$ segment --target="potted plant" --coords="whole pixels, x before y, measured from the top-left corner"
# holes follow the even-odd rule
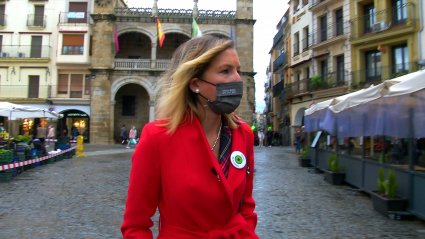
[[[374,210],[375,210],[385,216],[388,216],[388,211],[405,211],[407,204],[407,199],[401,197],[396,195],[396,190],[399,185],[396,181],[395,169],[389,169],[388,176],[388,180],[385,180],[385,176],[383,167],[380,167],[378,174],[378,180],[377,185],[378,191],[374,191],[370,194]]]
[[[328,163],[329,169],[324,171],[325,175],[325,181],[333,185],[342,185],[344,181],[345,175],[346,174],[339,171],[343,165],[340,165],[338,162],[338,158],[337,154],[331,153],[328,159]]]
[[[307,150],[307,146],[303,146],[301,152],[301,156],[299,158],[299,166],[302,167],[308,167],[310,166],[310,162],[311,160],[308,154]]]

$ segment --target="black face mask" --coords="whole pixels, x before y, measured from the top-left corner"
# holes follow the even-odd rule
[[[243,94],[243,81],[224,83],[213,84],[207,81],[200,79],[201,80],[212,85],[216,86],[216,90],[217,94],[216,99],[212,102],[201,94],[200,95],[207,100],[207,104],[214,113],[221,115],[225,113],[228,114],[234,112],[239,105]]]

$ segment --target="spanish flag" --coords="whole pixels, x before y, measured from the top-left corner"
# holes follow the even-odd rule
[[[160,47],[162,47],[165,37],[165,35],[162,28],[159,18],[157,18],[158,32],[159,43]]]

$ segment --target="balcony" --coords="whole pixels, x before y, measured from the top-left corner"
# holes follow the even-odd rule
[[[0,47],[0,62],[3,61],[18,61],[18,62],[23,60],[27,61],[30,60],[30,61],[43,59],[48,61],[50,58],[51,47],[46,45],[42,46],[19,45],[4,45]]]
[[[28,14],[27,19],[27,26],[30,27],[34,27],[39,28],[46,27],[46,15],[40,15]]]
[[[313,12],[318,11],[319,11],[325,8],[327,4],[333,1],[334,0],[312,0],[312,3],[309,9],[309,10]]]
[[[301,96],[309,92],[309,87],[308,87],[310,79],[307,78],[293,83],[288,83],[286,89],[285,87],[286,100],[291,99],[296,97]]]
[[[30,88],[28,84],[26,85],[0,85],[0,98],[4,99],[7,98],[20,99],[18,98],[33,99],[45,99],[50,98],[51,94],[51,86],[47,85],[40,85],[36,87],[32,87]]]
[[[350,20],[351,26],[351,35],[350,39],[351,43],[355,45],[370,41],[404,35],[415,32],[416,20],[417,22],[415,6],[412,2],[409,2],[398,7],[390,8],[379,11],[373,14],[363,16]]]
[[[281,73],[279,72],[277,71],[283,69],[283,67],[287,65],[287,55],[286,53],[282,53],[273,63],[273,73]]]
[[[155,69],[160,70],[164,70],[168,69],[171,65],[171,60],[160,60],[140,59],[115,59],[115,69],[126,70],[131,70],[135,69],[140,70],[150,70]]]
[[[319,78],[315,79],[315,76],[310,79],[308,87],[309,87],[310,91],[316,91],[323,90],[331,88],[340,87],[348,87],[351,83],[351,76],[350,72],[345,71],[338,71],[334,72],[331,72],[325,75],[323,75]]]
[[[311,42],[311,36],[312,35],[308,36],[302,40],[302,52],[308,51],[309,49],[309,42]]]
[[[294,58],[295,56],[299,55],[300,51],[299,53],[299,44],[300,46],[299,42],[296,42],[293,46],[294,55],[293,53]]]
[[[59,16],[59,23],[60,25],[71,24],[92,24],[92,21],[90,15],[89,17],[90,12],[61,12]]]
[[[279,82],[275,85],[273,87],[273,97],[275,97],[279,96],[279,95],[282,91],[284,87],[282,86],[284,86],[283,83],[285,82],[281,81]]]
[[[284,27],[286,24],[285,25],[281,27],[277,34],[274,36],[273,43],[273,49],[275,49],[279,50],[281,48],[277,46],[282,44],[278,44],[282,39],[283,41],[283,31]]]
[[[349,22],[339,22],[330,25],[323,29],[316,30],[316,31],[312,33],[306,41],[308,41],[310,48],[314,50],[321,47],[325,47],[336,43],[345,41],[348,37],[347,35],[349,28]]]
[[[417,62],[408,62],[408,63],[385,66],[355,71],[352,74],[353,82],[352,86],[354,89],[361,88],[369,86],[373,84],[378,84],[386,80],[393,79],[406,74],[418,71],[420,68]]]

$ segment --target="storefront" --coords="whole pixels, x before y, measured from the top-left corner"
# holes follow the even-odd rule
[[[39,124],[43,127],[47,127],[47,126],[49,123],[47,118],[22,118],[21,120],[20,118],[19,131],[19,135],[27,136],[31,136],[30,137],[34,135],[34,131],[38,124],[39,126]]]
[[[56,135],[64,136],[73,137],[72,131],[75,127],[78,132],[78,135],[82,135],[84,138],[84,142],[87,143],[89,142],[90,130],[90,116],[84,112],[83,112],[79,110],[67,110],[60,113],[64,115],[64,117],[58,121],[56,132]]]

